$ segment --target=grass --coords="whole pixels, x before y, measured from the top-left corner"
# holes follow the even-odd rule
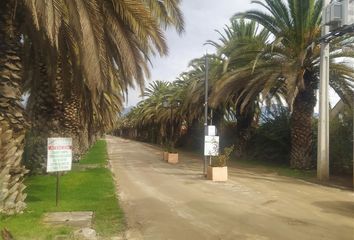
[[[124,226],[124,218],[123,213],[119,206],[115,193],[115,188],[110,171],[105,167],[107,159],[106,146],[106,142],[101,140],[92,148],[78,165],[91,165],[94,167],[81,168],[76,166],[73,171],[67,173],[60,177],[60,198],[58,207],[55,206],[55,190],[56,178],[54,175],[38,176],[31,176],[26,179],[27,193],[28,194],[27,201],[28,206],[24,214],[13,216],[0,216],[0,229],[6,227],[14,235],[16,239],[53,239],[57,235],[67,235],[73,230],[68,227],[48,227],[41,222],[44,213],[48,212],[69,211],[94,211],[94,227],[101,237],[110,236],[120,233]]]
[[[101,166],[106,164],[107,157],[106,146],[106,142],[100,139],[80,161],[80,164],[96,164],[101,165]]]
[[[275,173],[281,176],[286,176],[306,180],[310,180],[316,178],[316,170],[299,170],[290,168],[288,165],[274,162],[268,162],[257,159],[250,158],[246,157],[242,158],[231,157],[230,163],[235,164],[235,165],[243,168],[261,172]],[[197,150],[193,149],[193,150],[182,148],[183,151],[193,154],[202,155],[201,150]]]
[[[281,176],[285,176],[307,180],[314,178],[315,178],[316,174],[316,170],[299,170],[290,168],[288,165],[277,163],[271,162],[267,162],[259,160],[240,158],[242,159],[232,159],[232,163],[233,162],[241,167],[254,169],[254,170],[266,172],[273,172]]]

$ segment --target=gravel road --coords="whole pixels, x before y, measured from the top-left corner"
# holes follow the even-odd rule
[[[107,136],[108,150],[111,167],[115,177],[121,204],[126,215],[127,223],[125,238],[131,240],[147,239],[152,240],[219,240],[318,240],[354,240],[354,193],[349,190],[344,190],[318,185],[295,179],[279,176],[275,174],[254,172],[248,170],[229,167],[229,181],[224,183],[217,183],[206,180],[202,175],[202,159],[196,155],[185,153],[180,154],[180,163],[173,165],[163,162],[161,149],[150,145],[115,137]]]

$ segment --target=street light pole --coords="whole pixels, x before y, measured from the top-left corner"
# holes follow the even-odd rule
[[[205,55],[205,93],[204,110],[204,137],[203,141],[205,141],[205,135],[207,134],[208,116],[208,74],[209,68],[208,57],[209,56]],[[205,176],[206,175],[207,161],[207,156],[204,156],[204,168],[203,172]]]
[[[319,100],[319,110],[318,133],[317,161],[317,176],[319,180],[329,180],[329,101],[328,96],[329,74],[329,42],[323,40],[321,43],[320,68],[320,77]],[[325,21],[326,7],[329,3],[329,0],[324,0],[322,15],[322,36],[328,35],[329,31],[329,26],[325,25]]]
[[[171,111],[170,116],[171,132],[170,143],[172,148],[173,147],[174,149],[173,142],[174,127],[173,125],[173,105],[171,101],[170,105],[170,109]]]

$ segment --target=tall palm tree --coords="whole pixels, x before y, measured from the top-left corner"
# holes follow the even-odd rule
[[[146,88],[143,95],[146,99],[141,102],[140,106],[140,114],[137,121],[141,130],[150,131],[148,130],[154,128],[155,133],[152,135],[156,135],[157,137],[156,141],[160,143],[165,144],[170,136],[171,132],[166,130],[170,129],[170,115],[168,110],[164,106],[164,101],[170,100],[172,96],[172,86],[170,83],[162,81],[154,81]]]
[[[22,65],[20,57],[20,41],[19,26],[14,16],[16,6],[15,1],[1,1],[0,4],[0,157],[0,213],[11,214],[22,211],[25,206],[24,200],[26,196],[23,192],[25,187],[22,182],[26,170],[22,167],[21,162],[23,147],[24,134],[26,126],[21,103],[21,75]]]
[[[256,21],[272,34],[273,43],[258,53],[257,58],[250,67],[254,70],[252,77],[247,77],[245,72],[251,73],[243,69],[234,74],[235,79],[247,78],[253,80],[245,84],[242,94],[247,102],[260,92],[268,93],[275,88],[286,94],[288,104],[292,108],[291,121],[291,139],[292,143],[290,163],[292,167],[304,169],[311,167],[312,130],[311,126],[313,113],[316,102],[315,90],[317,89],[319,80],[319,46],[316,40],[320,36],[321,16],[323,1],[319,0],[302,1],[298,0],[289,0],[285,3],[281,0],[266,0],[262,1],[251,1],[266,11],[253,10],[237,14],[234,18],[244,18]],[[353,70],[343,62],[343,57],[352,58],[354,54],[341,51],[342,44],[354,41],[348,36],[344,36],[337,40],[337,44],[333,44],[331,48],[331,86],[343,97],[352,94]]]
[[[177,81],[172,83],[161,81],[154,81],[146,88],[143,96],[146,98],[140,102],[128,115],[123,118],[119,127],[128,128],[134,128],[138,130],[138,135],[146,140],[155,142],[163,145],[167,145],[173,147],[180,136],[180,131],[182,124],[186,122],[187,117],[183,109],[183,104],[186,102],[184,97],[186,88],[183,87],[181,81]],[[164,102],[168,102],[168,106],[164,106]]]
[[[32,113],[38,109],[36,114],[31,115],[43,120],[35,125],[39,127],[39,133],[45,136],[54,135],[68,136],[73,137],[74,149],[78,158],[87,148],[87,141],[79,141],[87,138],[86,133],[92,135],[88,129],[87,123],[95,119],[85,120],[85,115],[96,116],[96,121],[103,130],[112,125],[110,122],[105,128],[103,122],[116,119],[116,112],[120,111],[123,101],[121,95],[123,91],[127,91],[128,87],[133,87],[135,83],[141,88],[144,83],[144,76],[149,75],[146,59],[156,50],[160,55],[167,54],[167,49],[159,25],[167,26],[174,25],[179,32],[183,31],[183,20],[177,2],[166,1],[156,5],[156,1],[122,1],[118,3],[111,1],[93,1],[82,4],[76,3],[76,7],[81,6],[81,12],[95,12],[82,21],[91,21],[92,31],[98,33],[95,40],[98,44],[100,53],[100,62],[105,73],[101,77],[102,82],[108,85],[103,89],[92,89],[86,78],[81,77],[71,80],[74,74],[70,76],[62,76],[61,81],[68,81],[75,91],[70,98],[60,100],[63,113],[60,126],[61,132],[52,128],[52,134],[43,131],[43,125],[52,125],[51,119],[56,122],[55,118],[51,118],[47,113],[53,110],[50,103],[45,112],[42,104],[30,104],[37,109],[30,109]],[[67,62],[64,52],[78,44],[65,35],[61,39],[60,57],[65,59],[60,60],[63,64]],[[29,102],[38,99],[37,95],[41,98],[38,102],[48,102],[48,94],[38,94],[40,92],[33,89]],[[47,81],[47,79],[31,77],[27,79],[38,81]],[[72,54],[77,59],[70,59],[72,64],[81,58]],[[45,148],[41,151],[41,159],[45,158]],[[91,94],[85,94],[86,86],[90,89]],[[82,106],[83,104],[92,101],[91,106]],[[30,87],[43,84],[28,83]],[[70,12],[61,14],[70,18]],[[76,83],[83,80],[87,82]],[[93,3],[95,8],[91,9]],[[57,92],[55,88],[52,92]],[[111,113],[106,112],[110,109]],[[103,107],[109,105],[112,107]],[[46,119],[50,121],[42,121]]]
[[[228,78],[229,73],[243,68],[249,65],[257,55],[260,50],[263,49],[269,38],[269,32],[265,29],[260,27],[256,22],[252,21],[247,22],[243,20],[232,19],[230,25],[225,27],[223,33],[218,31],[219,35],[220,35],[219,42],[212,41],[208,41],[208,43],[216,47],[217,53],[223,60],[223,71],[215,82],[213,88],[210,99],[212,106],[225,105],[227,109],[235,109],[229,113],[234,113],[234,117],[236,120],[236,128],[235,151],[238,156],[242,155],[245,149],[247,141],[250,140],[252,129],[256,124],[259,106],[260,97],[255,97],[253,101],[249,101],[247,105],[242,106],[243,101],[242,97],[240,97],[242,89],[233,79]]]
[[[16,213],[23,210],[24,204],[22,178],[25,172],[20,163],[23,147],[24,128],[23,109],[19,102],[22,92],[20,74],[22,70],[20,50],[21,45],[30,43],[26,50],[34,49],[35,55],[40,55],[37,50],[48,49],[42,65],[45,80],[50,82],[49,86],[58,84],[53,84],[58,78],[58,72],[65,73],[72,71],[72,76],[62,79],[66,88],[73,82],[80,87],[76,89],[80,99],[88,100],[90,104],[84,109],[80,109],[82,113],[89,108],[91,115],[87,118],[94,120],[95,126],[101,126],[99,122],[110,117],[120,104],[121,98],[115,94],[118,84],[120,92],[135,84],[143,85],[144,76],[149,74],[147,64],[151,55],[157,53],[163,55],[167,53],[167,47],[160,26],[164,25],[168,26],[175,25],[179,31],[183,31],[183,18],[178,6],[180,1],[135,0],[105,1],[92,0],[86,1],[81,0],[69,1],[60,0],[56,1],[42,1],[26,0],[16,1],[6,0],[0,2],[0,42],[0,76],[1,80],[0,97],[1,116],[0,120],[2,131],[8,133],[5,140],[1,142],[0,151],[6,158],[1,159],[0,172],[0,182],[6,195],[0,198],[0,212]],[[28,73],[29,79],[41,78],[33,67]],[[107,103],[110,107],[101,112],[100,104]],[[13,155],[14,147],[18,147],[17,154]],[[58,67],[69,71],[57,71]]]

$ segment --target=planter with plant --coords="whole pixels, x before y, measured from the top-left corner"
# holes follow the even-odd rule
[[[175,164],[178,163],[178,154],[175,148],[174,149],[174,145],[175,144],[171,143],[168,148],[167,161],[169,163]]]
[[[211,159],[211,164],[212,165],[208,166],[207,173],[207,178],[208,180],[217,181],[227,181],[228,177],[228,170],[226,164],[230,159],[230,156],[234,148],[234,145],[230,147],[224,148],[223,153],[217,156],[212,156]]]
[[[163,144],[163,161],[168,161],[168,157],[169,149],[168,144]]]

